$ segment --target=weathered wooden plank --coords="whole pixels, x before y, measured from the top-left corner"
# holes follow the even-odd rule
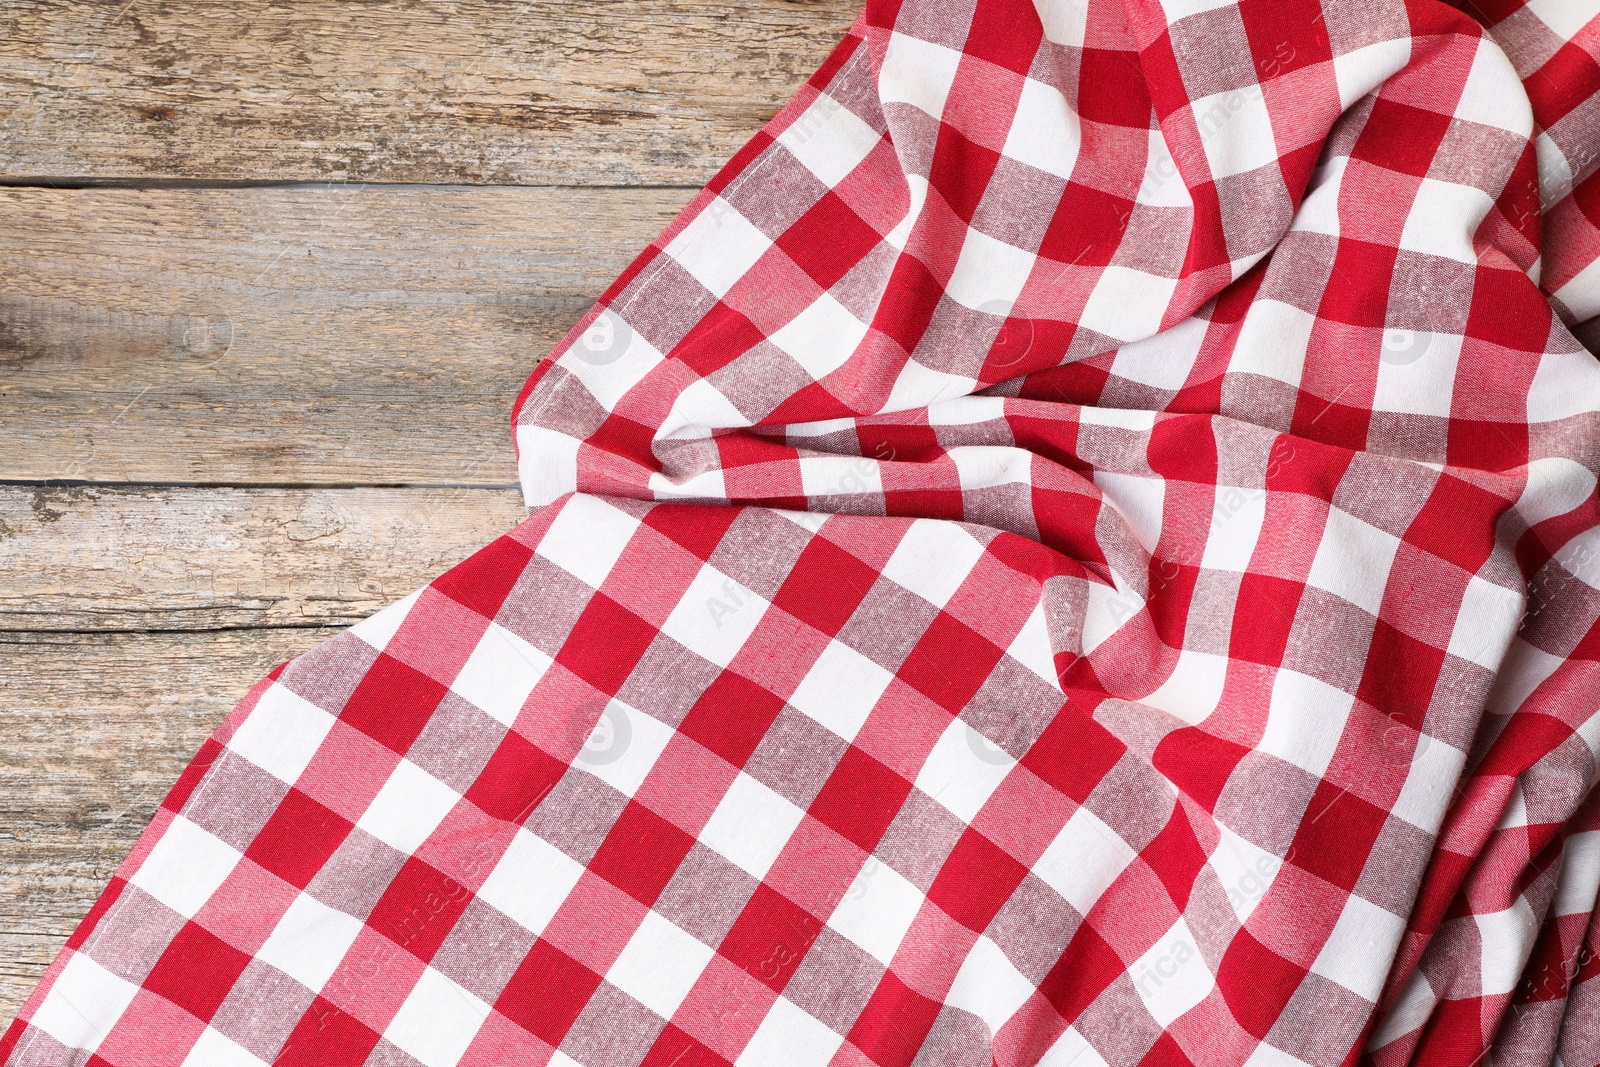
[[[275,665],[338,633],[337,628],[296,628],[168,634],[0,634],[0,844],[0,1020],[8,1020],[123,858],[190,757],[247,689]]]
[[[516,481],[508,420],[513,397],[536,362],[691,195],[685,190],[581,190],[325,186],[215,190],[0,190],[0,459],[0,478],[219,484],[506,484]]]
[[[0,1026],[7,1026],[33,989],[66,938],[58,934],[33,934],[0,930]]]
[[[0,487],[0,631],[197,630],[254,626],[309,626],[352,623],[416,589],[512,527],[526,515],[516,489],[274,489],[90,488]]]
[[[792,96],[843,33],[859,7],[857,0],[738,0],[713,6],[689,0],[389,0],[352,5],[331,0],[249,5],[183,0],[40,0],[0,8],[0,172],[18,176],[524,184],[700,184]]]

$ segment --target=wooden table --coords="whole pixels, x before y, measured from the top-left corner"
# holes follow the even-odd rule
[[[430,579],[522,518],[508,424],[511,401],[531,367],[718,166],[794,93],[855,16],[855,0],[458,0],[306,0],[246,5],[198,0],[14,0],[0,5],[0,1027],[11,1018],[206,735],[260,674]]]

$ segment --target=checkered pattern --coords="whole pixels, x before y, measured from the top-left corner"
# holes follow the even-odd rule
[[[1576,338],[1600,333],[1600,25],[1580,0],[1244,0],[874,0],[818,75],[639,258],[528,382],[514,420],[531,519],[428,587],[269,676],[208,742],[0,1045],[6,1064],[554,1065],[558,1067],[1049,1067],[1600,1063],[1600,497],[1600,366]]]

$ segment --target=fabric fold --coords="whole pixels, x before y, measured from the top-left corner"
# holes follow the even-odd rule
[[[209,741],[0,1045],[6,1064],[506,1064],[783,1067],[1600,1063],[1600,670],[1600,373],[1596,157],[1600,152],[1600,10],[1593,3],[1261,0],[873,0],[816,75],[633,263],[530,377],[512,417],[529,520],[425,589],[272,674]]]

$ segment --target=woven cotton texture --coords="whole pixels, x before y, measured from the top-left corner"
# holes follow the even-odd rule
[[[1600,742],[1600,366],[1580,340],[1600,336],[1600,28],[1593,0],[1164,0],[874,0],[817,75],[636,261],[531,378],[514,420],[530,519],[417,594],[273,673],[208,741],[0,1045],[7,1064],[697,1067],[1006,1067],[1564,1064],[1600,1063],[1600,803],[1593,789]]]

